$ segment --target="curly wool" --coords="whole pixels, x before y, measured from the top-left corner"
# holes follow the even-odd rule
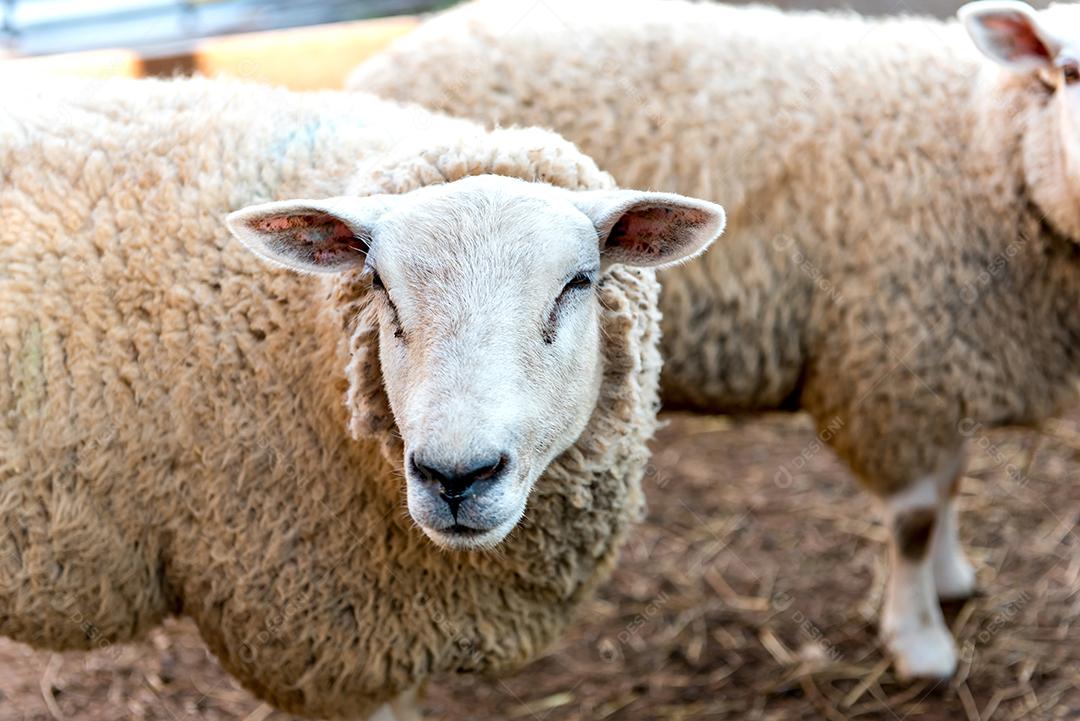
[[[493,553],[449,553],[436,549],[407,519],[397,436],[383,390],[365,288],[354,274],[323,281],[269,268],[229,238],[222,217],[235,208],[272,199],[340,195],[351,176],[355,192],[399,192],[472,174],[499,173],[574,189],[610,187],[612,179],[557,135],[535,130],[484,132],[475,126],[354,94],[302,94],[237,83],[198,81],[53,84],[11,92],[0,119],[0,199],[5,219],[0,249],[0,573],[0,633],[54,650],[88,648],[138,638],[169,614],[189,614],[224,667],[262,698],[292,713],[318,717],[365,716],[381,703],[439,671],[497,671],[533,657],[565,626],[574,608],[610,569],[625,527],[641,512],[640,483],[654,426],[659,376],[657,286],[652,272],[615,268],[602,281],[605,372],[599,402],[584,435],[538,480],[524,523]]]
[[[811,412],[832,444],[872,490],[888,494],[942,466],[973,428],[1039,421],[1076,399],[1073,385],[1080,362],[1080,207],[1062,187],[1025,185],[1060,161],[1052,143],[1031,142],[1052,125],[1047,94],[1037,81],[1010,77],[980,57],[958,24],[918,19],[879,19],[668,1],[518,3],[481,0],[440,15],[354,71],[349,86],[495,124],[525,123],[552,127],[602,164],[620,184],[679,192],[722,202],[729,213],[725,241],[701,259],[662,273],[664,403],[722,412],[801,407]],[[1060,6],[1053,23],[1073,21],[1076,7]]]

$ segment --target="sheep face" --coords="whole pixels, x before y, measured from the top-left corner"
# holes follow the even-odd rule
[[[723,228],[723,212],[718,206],[674,195],[616,190],[576,192],[499,176],[477,176],[404,194],[271,203],[234,212],[228,220],[231,231],[257,255],[305,272],[359,272],[369,282],[379,324],[379,361],[390,407],[403,441],[408,508],[420,529],[439,545],[456,549],[489,547],[501,541],[522,518],[534,483],[552,460],[569,448],[583,431],[595,407],[605,365],[596,288],[612,263],[659,267],[701,252]]]
[[[981,51],[1030,86],[1030,92],[1025,94],[1027,106],[1017,109],[1024,114],[1023,160],[1026,184],[1033,199],[1056,227],[1075,240],[1080,240],[1080,6],[1057,5],[1038,13],[1022,2],[988,0],[963,6],[960,17],[976,45]]]

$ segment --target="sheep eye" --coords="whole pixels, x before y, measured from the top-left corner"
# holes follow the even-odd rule
[[[593,279],[592,274],[584,272],[577,274],[570,280],[566,284],[560,294],[560,298],[572,292],[586,289],[592,287]]]
[[[1074,84],[1080,81],[1080,64],[1074,63],[1069,63],[1062,67],[1063,74],[1066,84]]]
[[[554,342],[557,331],[560,313],[569,297],[592,287],[594,280],[595,272],[581,272],[572,277],[564,286],[556,300],[547,319],[543,333],[544,342],[550,344]]]
[[[370,269],[371,276],[370,281],[372,290],[381,291],[389,307],[395,338],[404,338],[404,331],[400,321],[397,309],[390,297],[382,280],[378,272],[373,269]]]
[[[372,289],[376,290],[385,291],[386,289],[379,273],[372,268],[370,281]]]

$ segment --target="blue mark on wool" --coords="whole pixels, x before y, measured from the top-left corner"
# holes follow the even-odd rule
[[[341,136],[366,128],[369,124],[364,122],[362,118],[357,115],[331,119],[317,118],[300,126],[290,129],[270,146],[270,151],[276,155],[282,155],[288,152],[293,153],[302,152],[310,155],[315,153],[319,145],[318,138]]]

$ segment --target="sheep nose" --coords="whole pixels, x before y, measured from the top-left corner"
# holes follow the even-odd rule
[[[450,506],[452,512],[455,516],[459,505],[476,491],[479,486],[497,480],[509,466],[509,457],[506,453],[490,455],[455,464],[436,463],[414,453],[411,458],[411,464],[416,475],[430,483],[440,485],[440,497]]]

